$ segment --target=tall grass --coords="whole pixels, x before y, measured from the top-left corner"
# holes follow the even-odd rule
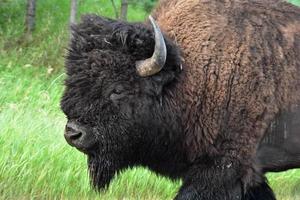
[[[90,188],[89,183],[85,156],[76,150],[71,148],[64,140],[63,131],[66,120],[59,107],[59,100],[62,95],[64,74],[62,70],[64,50],[68,40],[68,27],[69,1],[55,0],[45,0],[37,1],[37,26],[32,38],[26,38],[23,34],[23,24],[25,12],[25,0],[2,0],[0,4],[0,199],[152,199],[172,199],[180,186],[180,182],[172,182],[145,169],[137,168],[127,170],[116,177],[108,189],[97,194]],[[280,199],[291,200],[300,199],[300,170],[292,170],[287,172],[268,175],[271,184]],[[107,16],[115,16],[108,0],[81,0],[79,4],[79,14],[91,12]],[[147,15],[140,7],[130,7],[129,12],[129,20],[141,20]],[[300,5],[300,0],[292,2]],[[116,4],[120,6],[120,0]]]

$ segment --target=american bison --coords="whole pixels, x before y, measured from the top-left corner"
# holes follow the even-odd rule
[[[300,102],[300,9],[283,1],[275,0],[161,0],[149,20],[144,23],[131,23],[90,15],[85,16],[80,24],[73,27],[73,35],[66,61],[67,78],[65,82],[66,87],[61,102],[61,107],[68,119],[65,132],[66,141],[87,155],[92,184],[99,189],[108,185],[114,175],[121,170],[133,166],[145,166],[158,173],[173,178],[182,178],[183,184],[175,199],[180,200],[194,199],[209,200],[264,200],[275,199],[274,195],[265,180],[261,166],[256,157],[258,146],[278,115],[292,111],[297,108]]]

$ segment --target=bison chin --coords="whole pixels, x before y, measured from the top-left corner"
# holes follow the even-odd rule
[[[92,155],[88,155],[88,166],[90,178],[90,181],[93,187],[97,190],[99,190],[107,188],[112,179],[119,169],[118,165],[110,159],[102,157]]]

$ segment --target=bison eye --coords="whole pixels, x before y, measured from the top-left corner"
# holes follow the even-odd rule
[[[112,94],[120,94],[124,91],[124,87],[121,85],[117,85],[119,86],[116,86],[112,92]]]
[[[125,96],[127,96],[123,93],[125,93],[124,88],[122,85],[119,85],[115,87],[112,91],[109,97],[111,101],[112,100],[114,102],[115,102],[120,99],[124,97]]]

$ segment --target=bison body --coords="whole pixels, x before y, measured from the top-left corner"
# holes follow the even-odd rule
[[[215,200],[233,199],[242,200],[276,199],[263,176],[261,165],[256,162],[257,149],[268,129],[279,113],[292,110],[300,104],[300,9],[285,2],[275,0],[261,1],[250,1],[162,0],[152,13],[164,35],[164,41],[159,40],[159,30],[152,21],[153,30],[149,23],[128,23],[91,15],[83,18],[82,23],[74,27],[72,39],[66,61],[67,76],[65,92],[60,105],[68,118],[65,135],[68,143],[87,154],[92,183],[97,188],[105,187],[116,173],[122,169],[138,165],[145,166],[161,174],[174,178],[183,178],[183,184],[175,199],[188,199]],[[162,53],[155,54],[159,51],[167,51],[165,58]]]
[[[278,113],[274,120],[271,123],[268,129],[266,134],[260,144],[257,153],[258,162],[260,166],[264,172],[277,172],[286,170],[294,168],[300,168],[300,132],[299,134],[300,126],[300,107],[293,107],[292,109]]]

